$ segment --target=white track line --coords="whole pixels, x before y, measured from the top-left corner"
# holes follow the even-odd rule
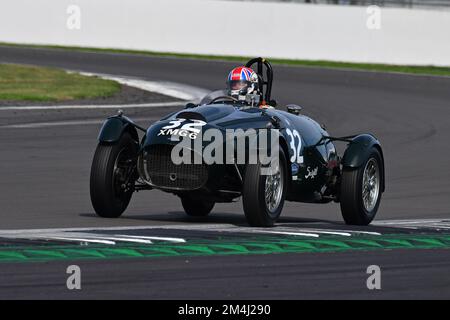
[[[348,232],[332,231],[325,230],[319,229],[303,229],[291,228],[288,230],[292,230],[292,232],[300,232],[311,233],[323,234],[336,235],[350,237],[352,236],[352,234]],[[291,231],[286,230],[286,232],[291,232]]]
[[[271,230],[267,230],[266,228],[239,227],[229,224],[215,224],[206,226],[200,224],[196,225],[183,225],[169,226],[171,225],[163,226],[158,227],[162,229],[177,230],[185,230],[208,231],[220,232],[235,233],[247,233],[251,234],[266,233],[276,233],[281,234],[302,236],[311,237],[319,237],[319,235],[314,233],[308,232],[296,232],[297,229],[293,228],[292,227],[292,231],[277,230],[277,226]]]
[[[186,240],[181,238],[162,237],[152,236],[141,236],[123,235],[119,235],[120,237],[124,237],[142,239],[155,240],[171,242],[178,243],[186,243]]]
[[[148,108],[171,107],[182,106],[189,101],[171,101],[169,102],[161,102],[155,103],[137,104],[115,105],[79,105],[45,106],[20,106],[0,107],[0,111],[17,110],[60,110],[83,109],[119,109],[142,108]]]
[[[0,129],[21,129],[42,128],[46,127],[65,126],[90,125],[96,125],[101,124],[105,122],[105,119],[101,120],[87,120],[81,121],[77,120],[71,121],[64,121],[46,122],[32,123],[20,124],[8,125],[0,126]]]
[[[363,234],[370,235],[381,236],[382,234],[378,232],[374,232],[355,230],[332,230],[324,229],[328,231],[322,233],[331,233],[329,234],[336,233],[344,233],[352,235],[353,234]],[[318,232],[318,230],[312,229],[309,231],[314,232]]]
[[[136,238],[112,234],[111,235],[107,234],[86,233],[80,232],[63,232],[65,233],[48,234],[45,236],[52,237],[60,237],[73,238],[71,237],[77,238],[90,239],[112,241],[116,242],[119,241],[126,242],[130,242],[146,244],[152,244],[152,241],[148,239]]]
[[[199,102],[206,95],[210,92],[209,90],[179,83],[164,81],[153,81],[145,80],[133,77],[117,76],[108,74],[94,73],[79,71],[74,72],[87,76],[93,76],[108,80],[112,80],[125,85],[147,91],[154,92],[183,100]]]
[[[418,225],[423,224],[449,222],[450,224],[450,221],[446,221],[446,219],[413,219],[409,220],[388,220],[376,221],[371,224],[376,225],[403,225],[414,224]]]
[[[273,234],[288,235],[299,236],[312,237],[316,238],[320,237],[319,234],[310,233],[294,232],[275,231],[263,230],[259,230],[253,233],[264,233]]]
[[[26,229],[0,230],[0,237],[7,236],[20,236],[30,234],[41,234],[50,233],[69,232],[97,231],[106,231],[135,230],[156,229],[162,226],[152,225],[154,226],[132,226],[110,227],[91,227],[69,228],[58,228],[36,229]]]
[[[350,236],[353,234],[363,234],[380,236],[382,234],[378,232],[374,232],[355,230],[345,230],[325,229],[299,229],[292,227],[290,228],[301,231],[306,231],[319,233],[332,234],[340,235],[345,236]]]
[[[47,240],[60,240],[74,242],[81,242],[96,243],[103,244],[114,245],[117,243],[116,242],[108,240],[94,239],[81,238],[63,237],[50,237],[48,238],[44,238]],[[38,239],[45,239],[43,238],[35,238]]]
[[[124,242],[128,242],[144,244],[150,244],[154,243],[150,240],[146,239],[137,239],[125,237],[115,236],[101,235],[99,235],[88,236],[90,237],[88,238],[92,239],[109,240],[117,242],[118,241]]]
[[[450,229],[450,220],[446,219],[417,219],[413,220],[392,220],[378,221],[373,223],[374,225],[384,227],[391,227],[416,230],[421,228],[424,229],[436,229],[434,230],[443,229]]]
[[[252,233],[268,230],[248,227],[239,227],[229,224],[206,224],[197,224],[181,225],[177,224],[171,225],[135,226],[111,227],[98,227],[76,228],[61,228],[39,229],[30,229],[8,230],[0,230],[0,237],[17,236],[23,237],[28,234],[44,234],[66,232],[102,231],[112,231],[135,230],[148,230],[157,229],[180,230],[188,230],[227,232],[239,232]],[[379,233],[362,231],[356,230],[352,230],[347,233],[366,233],[375,235],[379,235]],[[328,232],[331,230],[323,229],[324,232]],[[298,230],[292,227],[288,232],[291,230]],[[310,230],[304,228],[302,230]],[[316,227],[314,230],[318,230]]]
[[[434,224],[433,224],[428,227],[433,228],[437,228],[446,229],[450,229],[450,225]]]
[[[20,129],[43,128],[47,127],[68,126],[94,125],[102,124],[107,120],[105,119],[98,119],[94,120],[75,120],[63,121],[45,122],[27,123],[7,125],[0,126],[0,129]],[[155,118],[134,118],[133,121],[151,121],[153,122],[159,120]]]
[[[337,230],[313,228],[314,229],[289,227],[288,224],[283,224],[271,230],[261,228],[239,227],[229,224],[214,224],[203,223],[197,224],[179,225],[181,224],[167,225],[135,226],[109,227],[68,228],[36,229],[6,230],[0,230],[0,237],[11,238],[11,237],[20,238],[25,238],[28,236],[47,236],[52,234],[55,236],[68,236],[67,233],[71,232],[73,236],[81,238],[87,237],[85,231],[108,231],[141,230],[165,229],[170,230],[191,230],[219,232],[266,233],[295,235],[313,237],[319,237],[320,234],[329,233],[339,235],[357,234],[357,233],[373,235],[381,235],[381,233],[358,230]],[[378,226],[408,228],[417,228],[423,225],[430,228],[446,228],[450,226],[445,219],[431,219],[427,220],[390,220],[373,222],[373,225]],[[119,235],[123,238],[132,238],[148,240],[165,240],[170,241],[178,238],[151,237],[127,236]],[[433,226],[433,223],[438,225]],[[108,237],[101,235],[104,238]]]
[[[116,241],[129,242],[148,244],[152,244],[152,240],[164,241],[176,243],[185,243],[186,239],[170,237],[146,236],[118,235],[98,234],[94,233],[72,232],[39,233],[28,234],[0,235],[2,237],[12,239],[21,239],[25,238],[27,239],[38,240],[42,239],[47,240],[61,240],[83,242],[90,242],[106,244],[115,244]]]

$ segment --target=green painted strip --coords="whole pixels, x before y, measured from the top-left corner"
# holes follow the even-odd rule
[[[190,251],[195,253],[210,254],[215,254],[215,251],[206,244],[207,245],[200,244],[202,245],[198,245],[194,244],[192,245],[188,244],[190,245],[183,245],[178,247],[180,247],[184,250]]]
[[[355,250],[406,249],[450,248],[450,234],[413,235],[403,234],[392,234],[394,235],[345,237],[325,236],[315,239],[290,236],[271,237],[233,238],[220,238],[176,244],[170,243],[162,243],[146,245],[136,244],[138,245],[120,244],[114,246],[102,245],[89,245],[85,246],[65,245],[54,246],[50,245],[43,245],[31,247],[9,247],[5,246],[0,248],[0,262],[26,262],[41,261],[87,259],[145,258],[183,256],[243,255],[254,254],[321,252],[338,252]]]
[[[79,248],[81,249],[64,249],[60,250],[68,257],[73,258],[84,258],[88,257],[105,258],[106,256],[97,250],[93,249],[88,249],[90,248],[85,249]]]
[[[5,260],[25,260],[29,258],[23,254],[19,252],[14,252],[0,252],[0,261]]]
[[[311,250],[313,251],[317,249],[315,246],[307,241],[291,241],[287,240],[285,241],[281,241],[278,243],[286,248],[290,248],[292,250],[307,251]]]
[[[67,258],[67,256],[63,253],[59,251],[52,250],[48,250],[42,249],[44,250],[24,250],[22,253],[28,257],[35,257],[42,258],[40,257],[46,258],[46,257],[50,259],[55,258]]]
[[[407,239],[383,239],[382,241],[386,242],[387,244],[387,246],[394,246],[394,247],[398,245],[398,246],[403,247],[414,247],[414,245]]]
[[[258,250],[266,252],[282,252],[283,250],[280,245],[280,243],[277,244],[273,243],[258,243],[250,242],[252,243],[248,243],[246,246],[250,252],[253,251],[258,251]]]
[[[161,255],[165,256],[170,255],[175,256],[180,254],[174,249],[170,248],[157,247],[159,248],[149,247],[151,248],[147,248],[141,249],[141,252],[145,255],[149,255],[153,254],[155,256]]]
[[[340,240],[341,239],[326,240],[316,239],[318,240],[314,240],[312,244],[316,246],[319,249],[325,248],[326,249],[334,247],[341,249],[351,249],[352,247],[344,241]]]
[[[445,247],[447,244],[439,239],[423,239],[413,238],[412,241],[418,243],[418,245],[422,246],[441,247]]]
[[[368,239],[350,239],[346,242],[353,248],[365,248],[369,247],[378,248],[383,248],[383,245],[379,243],[376,241]]]
[[[213,250],[221,249],[224,250],[230,250],[231,252],[244,253],[249,253],[249,249],[242,245],[232,244],[214,244],[210,246],[214,249]]]
[[[143,254],[138,251],[134,248],[122,248],[118,247],[118,248],[111,247],[111,248],[106,249],[102,249],[99,251],[107,257],[143,257]]]

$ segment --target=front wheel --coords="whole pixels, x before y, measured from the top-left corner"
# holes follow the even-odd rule
[[[128,133],[124,133],[118,142],[111,144],[100,143],[97,147],[94,157],[91,169],[90,188],[91,201],[95,211],[99,217],[117,218],[124,212],[128,205],[134,191],[136,161],[137,149],[137,143]]]
[[[344,168],[342,176],[340,196],[340,202],[341,210],[345,223],[351,225],[368,225],[374,219],[379,207],[382,195],[383,175],[382,176],[383,165],[382,158],[379,151],[374,147],[369,156],[363,165],[358,168]]]
[[[244,178],[243,192],[242,192],[244,212],[247,220],[250,225],[256,227],[272,227],[280,215],[284,204],[287,184],[287,177],[286,160],[284,152],[280,148],[278,164],[271,168],[265,167],[260,164],[251,164],[247,165]]]

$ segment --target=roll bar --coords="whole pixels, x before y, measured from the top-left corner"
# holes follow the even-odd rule
[[[261,93],[261,100],[263,104],[270,103],[271,99],[271,94],[273,78],[273,70],[271,65],[265,58],[260,57],[254,58],[248,61],[245,66],[251,68],[257,72],[259,79],[259,90]],[[258,64],[256,70],[252,67],[254,64]],[[266,70],[264,78],[264,66]]]

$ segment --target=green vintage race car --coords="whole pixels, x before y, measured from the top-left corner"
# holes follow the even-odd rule
[[[260,81],[258,104],[249,106],[221,92],[215,92],[207,96],[199,105],[187,104],[185,108],[169,115],[147,128],[142,128],[122,114],[108,118],[101,129],[98,146],[93,160],[90,185],[91,200],[96,213],[102,217],[119,217],[126,209],[134,191],[159,189],[179,197],[186,213],[192,216],[207,216],[217,202],[231,202],[242,196],[244,212],[250,226],[266,227],[273,226],[280,215],[285,201],[316,203],[339,202],[344,220],[347,224],[368,225],[376,215],[385,186],[384,159],[380,142],[371,133],[345,137],[332,137],[315,121],[301,114],[301,107],[289,104],[285,110],[261,107],[261,102],[276,105],[271,96],[273,73],[270,63],[263,58],[254,58],[245,65],[256,69]],[[263,130],[277,133],[276,145],[269,145],[268,152],[277,156],[277,165],[267,174],[262,169],[269,166],[259,161],[251,162],[247,155],[239,163],[236,145],[223,154],[224,161],[212,163],[205,161],[203,152],[209,148],[205,140],[199,143],[200,149],[184,147],[183,152],[201,160],[194,163],[176,163],[173,158],[174,150],[181,140],[195,141],[208,134],[208,129],[223,134],[222,144],[229,141],[226,132],[251,130],[257,134]],[[342,157],[337,154],[335,141],[345,141],[348,145]],[[249,145],[247,139],[244,145],[248,152]]]

